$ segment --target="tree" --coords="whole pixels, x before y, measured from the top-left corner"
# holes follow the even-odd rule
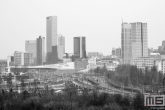
[[[162,84],[165,88],[165,76],[162,81]]]
[[[95,73],[99,73],[100,69],[98,66],[95,70],[94,68],[94,71]]]
[[[21,81],[21,91],[24,91],[26,85],[25,84],[23,78]]]
[[[133,101],[132,105],[134,109],[135,110],[145,110],[146,108],[144,105],[144,99],[143,95],[139,94],[137,94]]]
[[[157,73],[157,69],[156,66],[153,66],[151,69],[151,85],[155,84],[156,83],[157,75],[158,77]]]
[[[145,70],[144,81],[144,85],[150,85],[151,84],[151,80],[149,79],[151,79],[151,75],[148,69],[148,67],[146,67]]]

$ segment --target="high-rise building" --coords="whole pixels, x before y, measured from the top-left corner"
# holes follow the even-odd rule
[[[147,29],[147,23],[135,22],[137,23],[131,23],[132,27],[131,34],[132,32],[132,56],[133,58],[142,57],[148,57],[148,44]]]
[[[125,64],[129,64],[132,56],[131,51],[132,53],[131,42],[131,24],[123,23],[122,22],[122,27],[121,42],[121,48],[122,62]]]
[[[46,61],[47,59],[46,63],[49,64],[53,64],[58,63],[58,55],[57,50],[58,52],[57,45],[57,16],[50,16],[46,18],[46,33],[47,45],[46,49],[47,47],[47,57]]]
[[[36,64],[36,41],[34,40],[26,40],[25,43],[25,50],[26,52],[30,52],[33,53],[34,60],[34,64]]]
[[[74,57],[77,58],[86,58],[86,42],[85,37],[74,37]]]
[[[80,58],[80,37],[74,37],[74,57],[79,58]]]
[[[36,48],[37,52],[37,65],[43,65],[45,62],[45,37],[38,36],[40,37],[36,39],[36,44],[37,50]]]
[[[61,61],[63,60],[63,55],[65,52],[65,37],[63,37],[60,33],[58,36],[58,60]]]
[[[124,64],[130,64],[130,60],[133,58],[146,57],[148,57],[148,45],[147,28],[147,23],[136,22],[134,23],[129,23],[131,24],[123,23],[122,24],[122,29],[121,42],[121,46],[122,60]]]

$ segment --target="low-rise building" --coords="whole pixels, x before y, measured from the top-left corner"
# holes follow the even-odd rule
[[[121,57],[121,48],[113,48],[112,51],[112,56],[115,56],[119,58]]]
[[[118,64],[116,63],[108,63],[106,64],[107,70],[115,71],[116,67],[117,69]]]
[[[4,71],[5,71],[5,67],[7,67],[7,60],[3,59],[1,59],[0,62],[0,73]]]
[[[111,60],[113,59],[105,59],[103,60],[97,61],[96,63],[97,67],[102,68],[104,67],[104,64],[106,66],[107,70],[115,71],[115,70],[120,63],[118,60],[113,60],[115,59]]]
[[[156,59],[162,58],[161,57],[160,53],[150,53],[150,57]]]
[[[8,55],[7,60],[8,65],[6,66],[14,66],[14,56],[9,56]]]
[[[96,68],[97,68],[96,62],[96,58],[92,58],[88,59],[88,67],[87,65],[88,70],[92,70]]]
[[[73,54],[69,53],[64,53],[63,56],[63,63],[72,62],[73,60],[72,61]]]
[[[154,58],[146,57],[138,57],[140,58],[135,58],[131,59],[131,65],[134,65],[138,67],[136,68],[145,69],[147,67],[150,69],[152,69],[150,68],[154,66]]]
[[[99,52],[88,52],[87,55],[88,58],[96,57],[97,58],[102,58],[103,56],[103,54]]]
[[[34,62],[33,53],[29,52],[23,52],[15,51],[14,54],[14,66],[27,66],[34,65]]]
[[[159,58],[161,59],[156,59],[154,60],[154,64],[157,68],[157,71],[162,72],[164,75],[165,71],[165,59],[163,59]]]
[[[76,70],[82,70],[87,69],[88,61],[86,60],[79,60],[78,62],[78,60],[74,62],[75,71]]]

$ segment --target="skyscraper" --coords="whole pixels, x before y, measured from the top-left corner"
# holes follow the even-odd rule
[[[46,31],[47,45],[47,64],[53,64],[58,63],[58,59],[57,46],[57,16],[50,16],[46,18]]]
[[[58,60],[63,60],[63,55],[65,52],[65,37],[63,37],[60,33],[58,36]]]
[[[124,64],[130,64],[130,60],[133,58],[146,57],[148,57],[148,45],[147,28],[147,23],[136,22],[134,23],[129,23],[131,24],[123,23],[122,22],[122,27],[121,42],[121,46],[122,60]]]
[[[131,42],[131,24],[123,23],[122,22],[122,27],[121,42],[121,48],[122,60],[124,64],[129,64],[132,56],[131,51],[132,53]]]
[[[116,51],[115,48],[112,48],[112,53],[111,51],[112,55],[116,55]]]
[[[75,58],[86,58],[86,42],[85,37],[74,37],[74,54]]]
[[[34,61],[34,66],[36,63],[36,41],[34,40],[26,40],[25,43],[25,51],[28,52],[29,52],[33,53]]]
[[[40,37],[36,39],[36,44],[37,50],[36,48],[37,52],[37,65],[43,65],[45,62],[45,37],[38,36]]]

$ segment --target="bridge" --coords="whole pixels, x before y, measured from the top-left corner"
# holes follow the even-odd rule
[[[62,70],[75,69],[74,64],[74,62],[66,62],[68,63],[64,63],[52,64],[46,65],[32,66],[11,66],[6,68],[20,68],[33,69],[55,69]]]
[[[79,79],[80,78],[73,80],[72,79],[72,83],[79,89],[80,88],[86,88],[92,90],[92,89],[96,89],[100,92],[103,93],[114,94],[129,95],[133,95],[133,96],[139,92],[135,91],[136,90],[132,88],[132,89],[125,88],[121,88],[122,87],[118,85],[117,87],[112,86],[112,83],[107,81],[108,80],[102,79],[104,78],[100,78],[94,77],[96,78],[87,77],[89,78]],[[116,88],[119,87],[120,87],[120,88]],[[140,93],[140,90],[139,91]]]

